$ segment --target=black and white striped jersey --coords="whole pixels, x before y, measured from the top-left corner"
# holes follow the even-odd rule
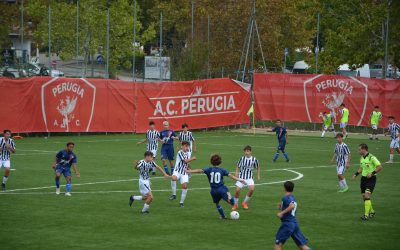
[[[139,170],[140,178],[140,179],[145,180],[151,179],[150,178],[150,174],[149,174],[156,165],[155,165],[154,161],[147,162],[144,160],[140,160],[137,166],[138,172]]]
[[[189,131],[185,132],[183,131],[179,133],[179,137],[178,137],[180,142],[186,141],[190,143],[190,153],[192,150],[193,141],[195,141],[195,140],[193,136],[192,132]]]
[[[345,166],[348,160],[348,157],[350,153],[350,151],[348,147],[345,143],[340,143],[342,144],[337,143],[335,147],[335,151],[336,157],[337,166]]]
[[[239,169],[239,178],[244,179],[252,179],[253,177],[253,170],[259,168],[259,161],[253,156],[248,157],[244,156],[240,158],[240,159],[237,163],[237,165]]]
[[[184,171],[187,169],[188,165],[189,164],[184,161],[189,159],[189,152],[184,152],[183,150],[179,150],[177,154],[175,166],[174,171],[176,171],[180,174],[188,174]]]
[[[400,125],[394,122],[395,123],[389,124],[388,129],[389,132],[392,139],[396,139],[398,135],[400,132]]]
[[[5,161],[11,160],[10,159],[11,152],[6,148],[6,144],[10,144],[13,149],[17,148],[16,147],[14,140],[10,138],[7,141],[4,137],[0,137],[0,160]]]
[[[149,130],[146,132],[147,146],[147,151],[151,151],[159,149],[158,148],[158,140],[160,137],[160,133],[156,130]]]

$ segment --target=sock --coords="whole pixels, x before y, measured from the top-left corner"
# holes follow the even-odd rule
[[[71,182],[67,182],[66,187],[66,192],[69,193],[71,189],[72,185]]]
[[[324,131],[326,130],[322,131],[321,137],[324,137],[326,131]]]
[[[238,203],[239,198],[238,200],[238,198],[234,198],[234,204],[237,205]]]
[[[287,153],[285,151],[284,155],[287,161],[288,159],[289,161],[289,157]]]
[[[149,204],[145,203],[143,208],[142,211],[143,212],[145,212],[149,210]]]
[[[174,167],[172,165],[171,167],[171,175],[172,175],[174,171]]]
[[[4,176],[3,179],[2,183],[5,185],[7,183],[8,177],[9,176]]]
[[[152,172],[156,172],[156,168],[154,166],[152,169]]]
[[[275,155],[273,160],[276,161],[278,159],[279,155],[278,151]]]
[[[339,185],[340,189],[343,189],[344,188],[343,185],[342,181],[340,179],[339,181]]]
[[[226,218],[225,217],[224,211],[222,206],[218,205],[216,206],[218,211],[222,218]]]
[[[336,138],[336,132],[337,131],[333,130],[333,133]]]
[[[186,199],[187,191],[189,190],[185,189],[182,189],[182,191],[180,203],[184,203],[185,199]]]
[[[244,200],[245,203],[249,203],[247,202],[252,198],[246,195],[246,196]]]
[[[370,208],[369,212],[372,213],[374,212],[374,210],[372,206],[372,202],[370,199]]]
[[[235,198],[232,197],[229,201],[232,206],[235,204]]]
[[[60,179],[58,178],[57,177],[55,181],[56,183],[56,188],[60,188]]]
[[[394,154],[390,154],[390,158],[389,156],[390,161],[393,161],[394,157]],[[4,183],[4,178],[3,181]]]
[[[171,181],[171,184],[172,194],[176,196],[176,181]]]
[[[167,165],[164,165],[164,170],[169,176],[169,170]]]
[[[133,198],[133,200],[142,200],[143,198],[143,196],[132,196]]]
[[[341,180],[343,188],[347,188],[347,186],[346,179],[342,179],[344,180]]]
[[[368,216],[371,209],[371,200],[369,199],[364,201],[365,213],[363,213],[367,216]]]

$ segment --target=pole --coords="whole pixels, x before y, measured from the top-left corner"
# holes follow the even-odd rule
[[[160,80],[161,82],[163,78],[162,75],[162,67],[161,63],[162,57],[162,49],[163,51],[162,46],[163,42],[162,41],[162,29],[163,15],[161,11],[160,16],[160,36],[159,40],[160,44],[159,47],[160,45],[159,61],[160,75]]]
[[[136,13],[136,0],[134,0],[134,21],[133,38],[133,50],[132,67],[132,74],[133,80],[135,83],[135,62],[136,42],[136,18],[137,20]]]
[[[22,0],[21,3],[21,23],[20,32],[21,38],[20,36],[21,40],[21,48],[23,51],[24,35],[24,1]]]
[[[48,15],[48,57],[49,71],[49,75],[50,77],[52,76],[52,72],[51,55],[51,7],[49,4]]]
[[[319,47],[319,37],[320,21],[320,13],[318,13],[317,18],[317,36],[316,49],[315,53],[316,59],[315,63],[316,63],[315,73],[317,74],[318,72],[318,63]]]
[[[76,6],[77,10],[76,29],[76,60],[77,68],[79,68],[79,63],[78,59],[79,55],[79,0],[77,0],[77,8]]]
[[[387,15],[385,29],[385,53],[384,60],[383,77],[381,78],[386,79],[388,64],[388,46],[389,28],[389,11],[388,9]]]
[[[208,19],[207,32],[207,42],[208,50],[207,69],[207,78],[211,78],[210,71],[210,15],[208,15]]]
[[[192,0],[191,5],[191,12],[192,12],[191,17],[192,21],[191,19],[191,67],[193,71],[193,60],[194,44],[194,0]]]
[[[109,59],[110,53],[109,48],[110,30],[110,14],[109,10],[110,6],[109,1],[107,1],[107,33],[106,40],[107,38],[106,45],[107,54],[106,63],[106,71],[105,78],[108,79],[109,79]]]
[[[285,73],[286,66],[287,60],[287,48],[285,48],[284,57],[284,64],[283,73]]]

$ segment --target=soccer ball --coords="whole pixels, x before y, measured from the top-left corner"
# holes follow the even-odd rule
[[[233,220],[238,220],[240,216],[238,212],[236,211],[232,211],[230,214],[230,218]]]

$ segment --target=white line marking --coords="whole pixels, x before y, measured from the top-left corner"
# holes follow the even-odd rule
[[[151,100],[160,100],[164,99],[181,98],[196,98],[204,96],[210,96],[223,95],[234,94],[238,94],[239,92],[237,91],[235,92],[228,92],[214,93],[206,94],[196,95],[178,96],[162,97],[158,97],[148,98]]]
[[[219,143],[221,144],[215,143],[202,143],[197,142],[197,144],[207,145],[222,146],[239,147],[243,147],[243,144],[239,145],[240,144],[225,144]],[[309,151],[315,151],[326,152],[330,152],[333,150],[316,149],[304,148],[304,144],[303,146],[300,145],[302,150]],[[253,146],[251,147],[258,148],[275,149],[278,147],[276,146]],[[290,144],[291,146],[293,145],[291,144]]]
[[[204,113],[198,114],[186,115],[174,116],[170,116],[152,117],[147,118],[150,119],[166,119],[166,118],[170,119],[186,117],[195,117],[200,116],[215,115],[231,113],[235,113],[240,112],[239,110],[235,110],[233,111],[216,112]]]

